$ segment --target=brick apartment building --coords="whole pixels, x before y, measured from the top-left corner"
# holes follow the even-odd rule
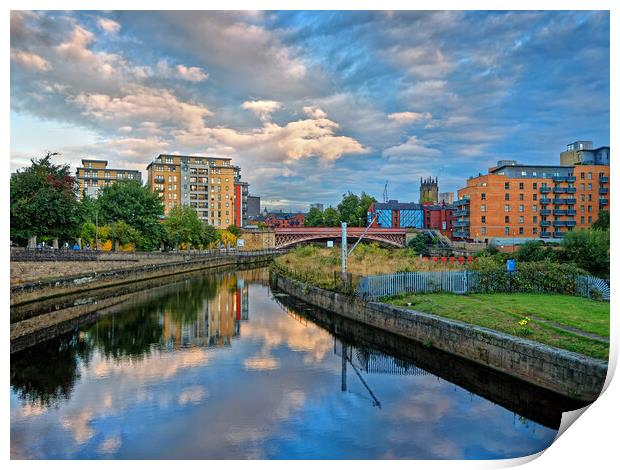
[[[147,166],[148,178],[148,184],[151,189],[161,195],[163,201],[166,215],[172,208],[183,205],[188,205],[196,209],[200,219],[209,224],[219,228],[224,228],[235,223],[235,204],[237,200],[235,186],[239,186],[239,195],[247,197],[247,192],[242,187],[248,184],[240,182],[240,168],[231,164],[231,158],[176,155],[160,155]],[[239,200],[239,215],[243,221],[243,209],[247,204],[243,205],[243,200]]]
[[[267,213],[264,217],[264,222],[268,227],[275,228],[289,228],[304,227],[305,221],[305,215],[302,213],[295,213],[275,212]]]
[[[497,166],[489,169],[488,174],[469,178],[465,187],[458,190],[458,199],[454,205],[453,237],[478,241],[521,239],[537,239],[558,241],[569,231],[590,226],[596,220],[601,209],[609,210],[609,165],[596,165],[586,164],[565,166],[541,165],[523,165],[513,161],[500,161]]]
[[[108,163],[106,160],[88,159],[82,159],[82,167],[78,167],[76,173],[76,178],[79,184],[79,197],[81,201],[85,195],[92,197],[97,197],[101,189],[106,186],[110,185],[117,181],[138,181],[141,185],[141,172],[136,170],[120,169],[107,168]]]

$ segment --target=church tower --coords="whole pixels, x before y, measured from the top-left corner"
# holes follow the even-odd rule
[[[430,202],[436,204],[438,201],[438,179],[430,177],[425,179],[423,178],[420,179],[420,198],[419,203],[421,204]]]

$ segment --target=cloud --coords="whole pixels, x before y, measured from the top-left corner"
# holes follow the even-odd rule
[[[97,23],[100,28],[107,33],[115,34],[119,32],[121,27],[119,23],[115,21],[108,18],[99,18]]]
[[[441,151],[431,147],[424,141],[419,139],[415,136],[410,136],[407,141],[399,145],[388,148],[383,151],[382,155],[390,159],[403,159],[407,160],[418,159],[427,159],[441,156]]]
[[[281,102],[270,100],[257,100],[255,101],[247,101],[242,104],[242,108],[251,111],[259,117],[263,121],[269,120],[271,114],[281,108],[282,106]]]
[[[432,117],[431,113],[427,112],[422,113],[412,112],[396,112],[388,115],[388,118],[396,123],[401,124],[408,124],[416,122],[423,120],[430,120]]]
[[[205,80],[208,78],[208,74],[204,72],[201,68],[193,66],[191,67],[187,67],[181,64],[176,66],[176,69],[182,79],[193,82],[200,82]]]
[[[303,108],[304,113],[308,115],[310,118],[315,119],[322,119],[326,117],[327,115],[323,110],[315,106],[307,106]]]
[[[31,52],[20,50],[11,49],[10,55],[11,59],[19,63],[23,66],[31,69],[39,71],[43,71],[50,70],[51,66],[48,61],[39,55]]]

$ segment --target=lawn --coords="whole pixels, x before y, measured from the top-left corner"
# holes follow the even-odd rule
[[[436,293],[438,294],[409,294],[386,299],[388,303],[485,327],[600,359],[608,360],[609,345],[600,339],[585,337],[589,334],[609,339],[610,321],[610,304],[577,297],[552,294],[483,294],[461,295]],[[519,324],[525,317],[530,318],[526,325]]]

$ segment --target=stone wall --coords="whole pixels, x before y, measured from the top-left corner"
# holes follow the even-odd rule
[[[356,298],[314,287],[273,273],[273,280],[277,288],[316,306],[357,321],[411,339],[469,360],[568,397],[586,401],[594,401],[602,391],[607,371],[606,362],[477,326],[399,307],[375,302],[365,302]]]
[[[275,231],[272,229],[263,229],[261,230],[245,230],[240,238],[244,241],[244,246],[239,249],[250,250],[275,249]]]

